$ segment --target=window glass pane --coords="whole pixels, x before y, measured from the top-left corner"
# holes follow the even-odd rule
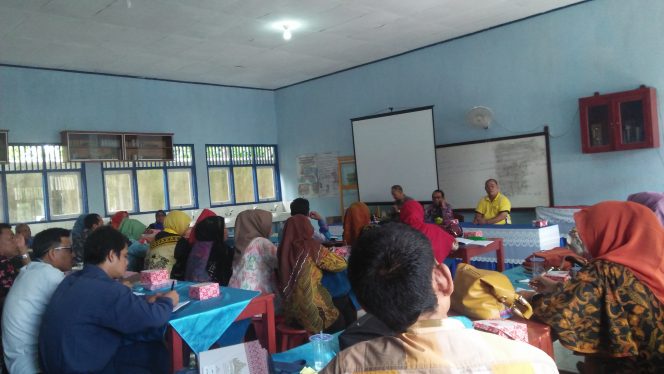
[[[141,211],[154,211],[162,209],[165,209],[164,177],[164,173],[163,169],[149,169],[145,170],[136,170],[139,205]]]
[[[132,176],[131,171],[105,171],[104,174],[105,188],[105,192],[107,208],[107,212],[110,213],[118,211],[124,211],[133,212],[135,211],[132,186]]]
[[[58,219],[77,216],[83,213],[81,187],[81,176],[79,172],[52,172],[48,174],[48,183],[50,215],[52,219]]]
[[[254,202],[254,187],[253,174],[252,167],[233,167],[234,186],[235,198],[236,203]]]
[[[169,169],[167,173],[168,174],[169,196],[170,205],[171,209],[185,207],[190,207],[194,205],[193,199],[191,171],[187,169]]]
[[[227,204],[231,203],[230,195],[229,168],[209,168],[208,172],[210,188],[210,198],[212,204]]]
[[[270,166],[256,168],[257,180],[259,195],[259,200],[272,200],[276,199],[276,194],[274,172],[274,167]]]
[[[7,183],[7,193],[9,212],[9,221],[15,223],[33,221],[40,221],[45,219],[44,200],[43,192],[42,173],[22,173],[18,174],[10,173],[6,175]]]

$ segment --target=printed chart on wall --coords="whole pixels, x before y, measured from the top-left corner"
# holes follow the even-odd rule
[[[338,196],[338,170],[337,155],[333,153],[324,153],[320,154],[309,154],[297,156],[298,178],[298,196],[307,198],[312,197],[325,197]]]
[[[550,206],[553,202],[548,141],[548,132],[545,128],[545,132],[527,135],[437,146],[436,150],[439,184],[449,202],[456,209],[474,209],[481,197],[486,195],[484,184],[487,179],[493,178],[498,180],[502,193],[510,199],[513,208],[533,208],[539,206]]]

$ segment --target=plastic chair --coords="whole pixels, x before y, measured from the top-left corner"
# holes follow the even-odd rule
[[[280,347],[279,351],[282,352],[293,348],[308,342],[309,332],[303,329],[294,328],[286,325],[285,323],[279,323],[276,328],[277,332],[280,336]]]

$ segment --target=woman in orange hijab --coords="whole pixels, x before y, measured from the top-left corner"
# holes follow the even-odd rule
[[[611,373],[658,372],[664,370],[664,265],[664,230],[654,213],[643,205],[630,202],[608,201],[583,209],[574,215],[577,227],[570,232],[570,248],[591,260],[573,279],[563,284],[551,281],[546,278],[536,278],[531,285],[542,294],[533,296],[534,315],[555,330],[563,346],[586,356],[583,372]]]
[[[362,230],[366,225],[370,224],[371,218],[370,210],[366,204],[362,202],[355,202],[349,206],[344,215],[343,228],[343,239],[348,245],[353,246],[360,234]]]

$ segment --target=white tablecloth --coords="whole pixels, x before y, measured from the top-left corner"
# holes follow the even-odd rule
[[[461,223],[464,231],[480,230],[485,238],[502,238],[504,247],[505,263],[521,264],[526,257],[536,251],[552,249],[559,246],[560,242],[560,235],[558,225],[552,225],[541,228],[537,228],[526,225],[475,225],[467,223]],[[475,257],[474,260],[495,262],[495,254],[479,257]]]
[[[583,208],[580,206],[572,206],[570,207],[536,207],[535,213],[538,219],[545,219],[551,224],[558,224],[561,235],[566,235],[575,225],[573,214]]]

